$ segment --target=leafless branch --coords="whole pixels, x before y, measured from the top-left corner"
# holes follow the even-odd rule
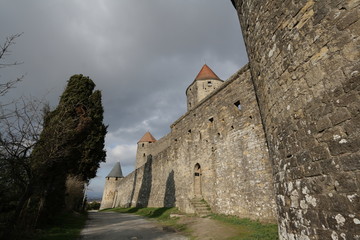
[[[20,34],[15,34],[10,36],[6,38],[5,42],[1,45],[0,46],[0,69],[2,68],[19,65],[23,63],[21,62],[17,62],[17,61],[9,63],[5,62],[5,56],[9,55],[11,53],[10,48],[11,46],[15,44],[15,40],[23,34],[24,33],[18,33]],[[13,88],[18,82],[22,80],[24,76],[22,75],[14,80],[10,80],[5,82],[0,82],[0,96],[2,96],[7,93],[9,89]]]

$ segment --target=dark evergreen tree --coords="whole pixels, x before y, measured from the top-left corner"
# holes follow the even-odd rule
[[[95,176],[100,163],[104,161],[106,154],[104,150],[104,140],[106,132],[106,127],[103,123],[103,109],[101,101],[101,91],[94,91],[95,85],[91,79],[82,75],[74,75],[70,79],[56,109],[45,114],[44,127],[39,140],[36,144],[30,157],[31,163],[32,175],[28,189],[20,205],[19,212],[19,225],[23,227],[34,228],[40,223],[47,221],[49,217],[54,216],[64,208],[65,189],[65,183],[68,175],[74,175],[86,182]]]

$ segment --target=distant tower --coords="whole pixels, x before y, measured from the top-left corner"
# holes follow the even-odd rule
[[[156,139],[152,136],[150,132],[146,132],[142,138],[138,141],[137,145],[136,164],[136,169],[140,167],[145,164],[146,160],[148,155],[151,154],[150,149],[151,144],[157,141],[156,140]]]
[[[186,89],[187,101],[187,105],[188,111],[192,109],[198,103],[217,88],[223,83],[223,80],[222,80],[205,64],[200,71],[191,85]]]
[[[117,162],[112,169],[108,175],[106,176],[106,180],[101,203],[100,209],[111,208],[115,207],[116,203],[117,195],[117,190],[121,179],[124,178],[122,172],[121,167],[119,162]]]

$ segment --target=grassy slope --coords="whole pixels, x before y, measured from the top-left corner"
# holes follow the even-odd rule
[[[257,221],[253,221],[249,219],[241,219],[237,217],[233,216],[220,215],[214,214],[211,218],[227,224],[230,224],[236,227],[241,235],[236,237],[231,238],[231,240],[278,240],[278,232],[276,224],[263,224]]]

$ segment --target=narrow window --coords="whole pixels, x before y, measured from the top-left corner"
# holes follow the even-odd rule
[[[143,156],[144,157],[147,155],[144,153]]]
[[[144,143],[143,142],[142,147],[144,147]]]
[[[212,86],[212,82],[210,81],[207,82],[208,87],[211,87]]]
[[[191,133],[191,129],[190,130],[189,128],[188,133]]]
[[[241,110],[241,106],[240,101],[237,101],[233,104],[240,110]]]
[[[212,117],[208,119],[210,120],[209,121],[212,123],[214,120],[214,118]]]

